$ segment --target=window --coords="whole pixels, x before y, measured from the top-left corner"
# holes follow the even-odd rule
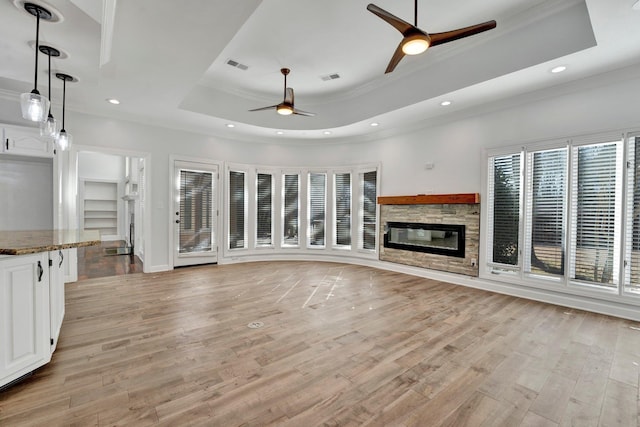
[[[272,237],[273,232],[272,221],[273,213],[272,192],[272,175],[264,173],[257,173],[257,193],[256,226],[257,230],[256,239],[256,246],[270,246],[273,244]]]
[[[519,229],[520,195],[521,153],[491,158],[491,169],[489,183],[489,195],[491,208],[489,216],[492,236],[492,248],[490,262],[512,266],[518,265],[519,240]]]
[[[571,279],[589,282],[595,285],[615,288],[617,282],[614,252],[616,251],[616,201],[617,193],[616,189],[618,164],[618,142],[573,147],[573,184],[572,199],[573,223],[571,243],[571,255],[574,260],[571,273]]]
[[[564,234],[566,187],[567,151],[566,147],[562,148],[538,151],[528,153],[527,161],[528,165],[526,206],[531,207],[525,212],[526,222],[525,236],[526,240],[524,263],[525,261],[525,272],[535,274],[550,276],[563,276],[565,264],[565,238]]]
[[[326,173],[309,173],[309,222],[308,224],[309,230],[308,234],[309,238],[308,245],[311,247],[325,247],[325,231],[326,209]]]
[[[624,273],[627,292],[638,292],[633,278],[640,268],[633,266],[634,250],[633,241],[637,239],[636,248],[640,247],[640,191],[637,187],[639,175],[634,168],[627,173],[627,250],[623,251],[622,230],[623,206],[622,201],[623,141],[607,136],[597,136],[577,141],[532,146],[489,157],[487,218],[488,266],[492,273],[509,272],[522,275],[528,280],[585,288],[619,292],[618,286]],[[631,141],[627,154],[632,164],[636,156],[635,140]],[[621,273],[622,253],[627,255],[629,268]]]
[[[360,174],[360,206],[359,210],[360,216],[360,249],[371,250],[376,250],[376,245],[377,199],[377,173],[375,170]]]
[[[246,230],[245,226],[246,222],[246,200],[245,173],[241,171],[229,171],[229,214],[228,219],[229,237],[229,249],[238,249],[246,247]]]
[[[336,246],[349,248],[351,244],[351,203],[352,199],[351,194],[351,173],[336,173],[334,176],[334,193],[335,197],[334,210],[335,213],[334,218],[335,223],[334,228],[335,231],[334,240]]]
[[[295,247],[299,245],[299,174],[285,174],[283,181],[283,226],[282,247]]]

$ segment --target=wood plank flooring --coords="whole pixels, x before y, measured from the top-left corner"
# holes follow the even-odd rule
[[[51,363],[22,383],[0,394],[0,426],[109,426],[182,425],[227,426],[610,426],[639,427],[640,332],[638,323],[365,267],[321,262],[264,262],[232,265],[191,267],[160,274],[139,274],[87,280],[67,285],[67,311],[58,347]],[[248,323],[263,322],[262,328],[250,329]]]
[[[106,255],[106,249],[124,247],[125,241],[106,241],[97,246],[81,247],[77,249],[78,267],[78,280],[84,280],[93,278],[113,276],[143,272],[143,265],[137,255]]]

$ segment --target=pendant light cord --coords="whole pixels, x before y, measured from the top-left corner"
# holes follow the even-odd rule
[[[35,56],[35,61],[34,86],[34,90],[38,91],[37,90],[38,68],[38,64],[39,42],[39,30],[40,14],[40,10],[36,8],[36,16],[37,20],[36,33]]]
[[[65,114],[66,94],[66,78],[64,78],[63,81],[63,99],[62,118],[62,130],[65,130],[66,133],[65,126]]]
[[[48,94],[49,100],[51,100],[51,53],[49,50],[48,57],[48,85],[49,89]],[[51,115],[51,101],[49,107],[49,111],[48,113],[50,117]]]

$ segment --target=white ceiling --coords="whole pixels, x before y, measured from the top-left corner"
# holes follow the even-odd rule
[[[365,9],[369,1],[359,0],[186,0],[140,0],[130,1],[102,0],[33,0],[63,16],[59,23],[42,22],[41,41],[63,50],[69,57],[52,59],[52,70],[69,73],[80,80],[67,86],[67,109],[237,138],[291,138],[300,139],[353,138],[461,111],[481,110],[484,105],[634,64],[640,61],[640,12],[631,9],[636,0],[419,0],[418,26],[428,32],[441,32],[496,19],[497,29],[430,49],[422,55],[404,58],[393,73],[385,75],[384,70],[402,35],[395,29]],[[21,0],[0,0],[0,94],[7,97],[32,90],[33,82],[35,18],[24,11]],[[295,89],[297,108],[317,113],[316,117],[280,116],[273,111],[251,112],[247,110],[280,103],[283,91],[282,66],[291,69],[287,85]],[[376,5],[410,22],[414,19],[412,0],[374,0]],[[47,57],[40,54],[39,91],[47,93]],[[60,116],[61,82],[53,79],[54,115]],[[557,65],[566,65],[568,70],[555,76],[548,70]],[[231,59],[249,67],[245,71],[226,64]],[[122,103],[118,107],[107,103],[105,98],[118,98]],[[323,76],[339,73],[340,79],[324,81]],[[445,99],[454,103],[446,108],[439,105]],[[381,123],[376,129],[369,125],[374,121]]]

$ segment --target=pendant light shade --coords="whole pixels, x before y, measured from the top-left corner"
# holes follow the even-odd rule
[[[57,138],[58,130],[58,124],[51,112],[51,105],[49,105],[48,114],[46,120],[40,122],[40,135],[47,138],[51,138],[55,140]],[[49,100],[51,100],[51,56],[57,57],[60,56],[60,51],[50,46],[43,45],[39,47],[40,51],[48,56],[48,76],[49,96]]]
[[[24,3],[25,10],[36,17],[36,32],[35,55],[34,89],[29,93],[23,93],[21,96],[21,102],[22,116],[27,120],[35,122],[42,122],[46,120],[50,105],[50,100],[40,94],[37,88],[38,65],[39,45],[39,29],[40,19],[48,20],[52,20],[52,14],[46,9],[38,5],[31,3]]]
[[[67,74],[61,73],[56,73],[56,77],[63,81],[63,93],[62,116],[62,127],[58,135],[57,140],[58,147],[63,151],[68,150],[72,143],[72,138],[70,134],[65,130],[65,118],[66,96],[66,81],[76,81],[73,77]]]

